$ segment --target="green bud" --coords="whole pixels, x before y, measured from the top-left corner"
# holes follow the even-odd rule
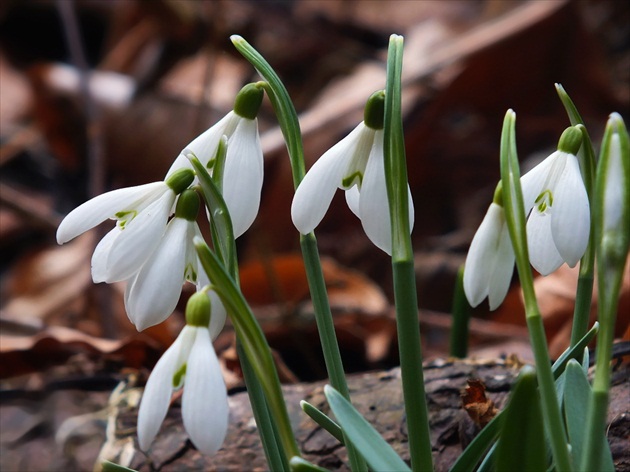
[[[191,189],[185,189],[180,195],[177,201],[175,213],[175,217],[183,218],[189,221],[195,221],[197,217],[199,209],[199,198],[197,192]]]
[[[191,326],[208,328],[210,323],[211,311],[211,303],[209,298],[205,291],[202,290],[197,292],[190,297],[187,303],[185,315],[187,325]]]
[[[576,155],[581,145],[582,141],[582,133],[578,127],[573,126],[566,129],[562,134],[559,141],[558,146],[558,150],[569,154]]]
[[[258,82],[259,83],[251,83],[246,85],[240,90],[235,99],[234,112],[240,117],[252,120],[256,118],[261,105],[264,93],[262,83]]]
[[[183,168],[176,171],[166,180],[166,184],[177,194],[181,193],[191,185],[194,179],[195,175],[192,169],[187,168]]]
[[[384,128],[385,90],[379,90],[371,95],[367,101],[364,111],[364,122],[366,126],[374,130],[380,130]]]

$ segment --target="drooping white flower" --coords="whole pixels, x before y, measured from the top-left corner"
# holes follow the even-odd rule
[[[526,213],[531,210],[527,223],[527,234],[529,255],[532,266],[543,275],[548,275],[566,262],[570,267],[574,267],[583,255],[588,244],[590,229],[590,210],[588,196],[582,179],[576,154],[581,143],[581,132],[576,128],[570,127],[563,133],[557,150],[521,178],[521,183]]]
[[[480,304],[484,298],[488,297],[491,311],[495,309],[502,303],[509,289],[515,262],[515,257],[505,217],[504,208],[493,201],[489,208],[471,243],[464,267],[463,284],[465,293],[470,305],[474,307]]]
[[[177,170],[183,168],[190,168],[189,155],[193,155],[212,172],[214,167],[219,144],[223,136],[227,136],[227,151],[222,182],[222,195],[229,210],[232,221],[234,237],[239,237],[250,227],[257,215],[260,203],[264,171],[263,154],[259,136],[256,116],[262,100],[263,90],[256,84],[248,84],[237,95],[234,110],[229,112],[226,116],[187,145],[174,162],[168,172],[167,177]]]
[[[126,311],[130,319],[139,331],[162,322],[173,312],[180,297],[182,285],[186,281],[197,284],[198,288],[207,285],[205,273],[200,266],[199,259],[193,245],[193,238],[201,235],[196,219],[199,206],[199,198],[194,190],[186,190],[179,196],[175,215],[168,224],[158,246],[139,271],[128,280],[124,298]],[[214,312],[213,321],[221,322],[220,329],[225,319],[225,311],[219,299],[214,295]]]
[[[391,255],[392,250],[390,217],[384,166],[384,157],[382,119],[381,115],[380,126],[372,127],[362,122],[346,137],[321,156],[310,169],[296,190],[291,209],[292,221],[301,234],[308,234],[321,222],[338,188],[346,191],[346,201],[353,213],[358,216],[369,239],[379,248]],[[413,202],[409,191],[409,212],[410,230],[413,226],[414,218]]]
[[[177,389],[184,387],[182,401],[182,414],[184,426],[196,448],[204,454],[213,454],[221,447],[227,431],[229,413],[226,388],[216,354],[212,345],[211,334],[208,328],[210,312],[209,298],[203,292],[198,292],[190,298],[186,311],[187,324],[174,342],[159,360],[150,376],[145,388],[138,414],[138,436],[140,448],[146,451],[154,440],[167,413],[173,392]]]
[[[183,170],[170,176],[167,180],[143,185],[115,190],[98,196],[84,203],[68,214],[61,223],[57,231],[57,242],[63,244],[108,219],[117,219],[117,226],[103,238],[95,250],[92,261],[93,266],[92,273],[95,282],[105,281],[109,283],[124,280],[136,273],[157,247],[166,229],[167,222],[178,194],[190,185],[194,177],[191,170]]]

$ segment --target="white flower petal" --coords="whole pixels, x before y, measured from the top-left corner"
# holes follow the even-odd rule
[[[166,185],[162,182],[156,182],[138,186],[119,189],[108,192],[98,196],[84,203],[75,209],[66,216],[58,227],[56,236],[58,244],[62,244],[72,239],[86,231],[96,226],[107,219],[114,218],[116,213],[121,211],[133,209],[136,204],[140,201],[155,194],[156,189],[158,191]]]
[[[192,168],[189,160],[185,157],[184,150],[192,151],[204,166],[207,166],[208,162],[214,158],[220,140],[223,135],[230,136],[232,133],[239,117],[232,111],[218,122],[198,136],[185,147],[176,159],[167,173],[165,179],[166,180],[176,171],[182,168]]]
[[[186,340],[185,331],[182,331],[178,337],[157,362],[146,384],[138,413],[138,437],[140,448],[144,451],[148,450],[159,430],[168,410],[173,389],[173,375],[180,366],[181,350]]]
[[[504,211],[502,207],[496,204],[492,203],[473,238],[465,262],[463,280],[464,291],[471,306],[476,307],[488,296],[490,283],[497,255],[497,249],[501,236],[501,230],[504,223]]]
[[[169,224],[159,246],[143,266],[136,276],[129,281],[125,296],[125,308],[130,319],[139,331],[160,323],[166,319],[174,310],[180,297],[184,278],[186,247],[191,244],[194,233],[193,223],[181,218],[175,217]]]
[[[558,156],[559,152],[557,150],[521,177],[521,184],[526,215],[530,211],[533,206],[535,201],[543,190],[546,183],[548,182],[551,169]]]
[[[556,248],[551,231],[551,221],[553,215],[548,212],[542,215],[535,207],[531,213],[526,226],[528,245],[529,257],[531,265],[542,275],[548,275],[560,267],[564,261]]]
[[[92,256],[91,263],[91,270],[93,282],[96,283],[104,282],[107,277],[107,272],[106,268],[110,250],[115,239],[122,233],[118,226],[115,227],[103,237],[96,247]]]
[[[234,238],[239,237],[250,227],[257,215],[260,203],[263,180],[263,155],[257,128],[257,121],[241,118],[228,143],[223,182],[223,197],[229,210],[233,225]]]
[[[574,267],[584,254],[589,241],[590,225],[590,211],[588,197],[580,172],[579,166],[576,156],[568,155],[564,170],[557,182],[553,193],[554,197],[552,212],[551,230],[556,248],[563,259],[570,267]]]
[[[335,192],[341,185],[344,175],[353,156],[353,152],[365,126],[361,123],[349,135],[327,151],[314,163],[301,182],[296,191],[292,202],[291,211],[292,221],[300,233],[307,234],[313,231],[323,218],[331,202]]]
[[[491,274],[489,280],[488,297],[490,310],[492,311],[499,307],[505,298],[510,287],[515,261],[515,256],[506,222],[504,222],[498,240],[498,247],[495,248],[496,253]]]
[[[168,217],[176,196],[169,188],[161,197],[146,208],[126,226],[112,244],[107,263],[107,277],[106,282],[110,283],[127,279],[136,273],[158,246],[165,230]]]
[[[360,192],[359,211],[363,227],[369,239],[378,247],[390,255],[392,250],[391,235],[391,226],[384,167],[383,144],[383,132],[379,131],[375,133],[373,146],[367,164]]]
[[[185,428],[197,449],[205,454],[213,454],[219,450],[225,438],[228,425],[229,411],[226,388],[216,354],[210,340],[210,334],[206,328],[196,328],[197,332],[194,343],[188,359],[186,379],[182,401],[182,415]]]

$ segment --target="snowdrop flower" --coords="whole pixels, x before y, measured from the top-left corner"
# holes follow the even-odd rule
[[[199,208],[199,197],[195,191],[188,189],[179,196],[174,217],[169,222],[158,246],[138,272],[129,279],[124,298],[126,311],[130,319],[139,331],[162,322],[173,312],[179,299],[183,283],[187,281],[197,284],[199,288],[208,284],[207,277],[201,266],[193,244],[193,236],[202,236],[196,221]],[[215,295],[215,307],[213,321],[220,324],[219,329],[222,328],[226,313],[220,301]]]
[[[98,244],[92,258],[92,274],[94,282],[114,282],[127,279],[136,273],[158,246],[165,231],[168,219],[178,195],[192,183],[194,175],[191,169],[183,169],[174,173],[164,181],[115,190],[98,196],[84,203],[68,214],[61,223],[57,231],[57,242],[62,244],[91,229],[109,218],[117,220],[117,225]]]
[[[174,342],[159,360],[149,378],[140,405],[138,415],[138,437],[140,448],[145,451],[149,449],[167,413],[174,390],[184,387],[182,402],[182,414],[184,426],[196,448],[204,454],[213,454],[222,446],[227,430],[229,413],[226,388],[222,375],[218,359],[212,345],[211,334],[208,328],[211,317],[211,305],[208,297],[201,290],[190,297],[186,310],[186,318],[187,324]]]
[[[322,220],[332,200],[337,188],[345,190],[347,204],[354,214],[358,216],[369,239],[378,247],[390,255],[392,250],[390,217],[384,168],[383,126],[384,92],[380,91],[371,96],[366,106],[364,120],[346,137],[321,156],[310,169],[296,190],[292,204],[291,211],[293,223],[301,234],[309,234]],[[413,203],[409,191],[409,212],[410,228],[413,227],[414,216]]]
[[[501,188],[500,183],[495,193],[495,197],[488,210],[471,243],[464,267],[463,285],[466,296],[471,306],[476,307],[484,298],[488,297],[490,310],[495,310],[503,301],[509,289],[515,262],[515,257],[501,200]]]
[[[234,109],[213,126],[189,143],[174,162],[167,174],[167,178],[179,169],[191,167],[188,157],[191,153],[201,161],[210,171],[214,170],[217,150],[222,137],[228,137],[227,153],[222,181],[222,194],[231,216],[233,227],[234,237],[239,237],[251,226],[258,212],[260,202],[264,171],[263,158],[256,117],[263,99],[263,90],[260,84],[247,84],[239,93],[236,98]]]
[[[581,144],[582,136],[581,131],[575,127],[570,127],[565,130],[560,139],[557,151],[520,178],[526,212],[531,211],[527,223],[528,250],[532,266],[543,275],[548,275],[566,262],[570,267],[574,267],[583,255],[588,244],[590,228],[590,213],[588,197],[580,172],[579,164],[576,155]]]

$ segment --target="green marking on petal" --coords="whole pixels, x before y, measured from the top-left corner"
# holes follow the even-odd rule
[[[197,273],[194,268],[193,264],[188,264],[186,265],[185,272],[185,279],[191,282],[192,283],[196,283],[197,281]]]
[[[351,188],[355,183],[359,186],[359,189],[361,187],[362,183],[363,175],[361,172],[357,171],[352,174],[342,179],[342,186],[347,189]]]
[[[124,211],[118,212],[114,215],[118,221],[118,225],[121,230],[125,228],[125,225],[136,217],[138,213],[136,210],[131,210],[127,211]]]
[[[535,203],[539,212],[544,213],[547,209],[553,207],[553,193],[548,189],[544,191],[536,198]]]
[[[182,386],[184,378],[186,373],[187,365],[185,362],[174,374],[172,379],[173,385],[174,388],[178,388]]]

